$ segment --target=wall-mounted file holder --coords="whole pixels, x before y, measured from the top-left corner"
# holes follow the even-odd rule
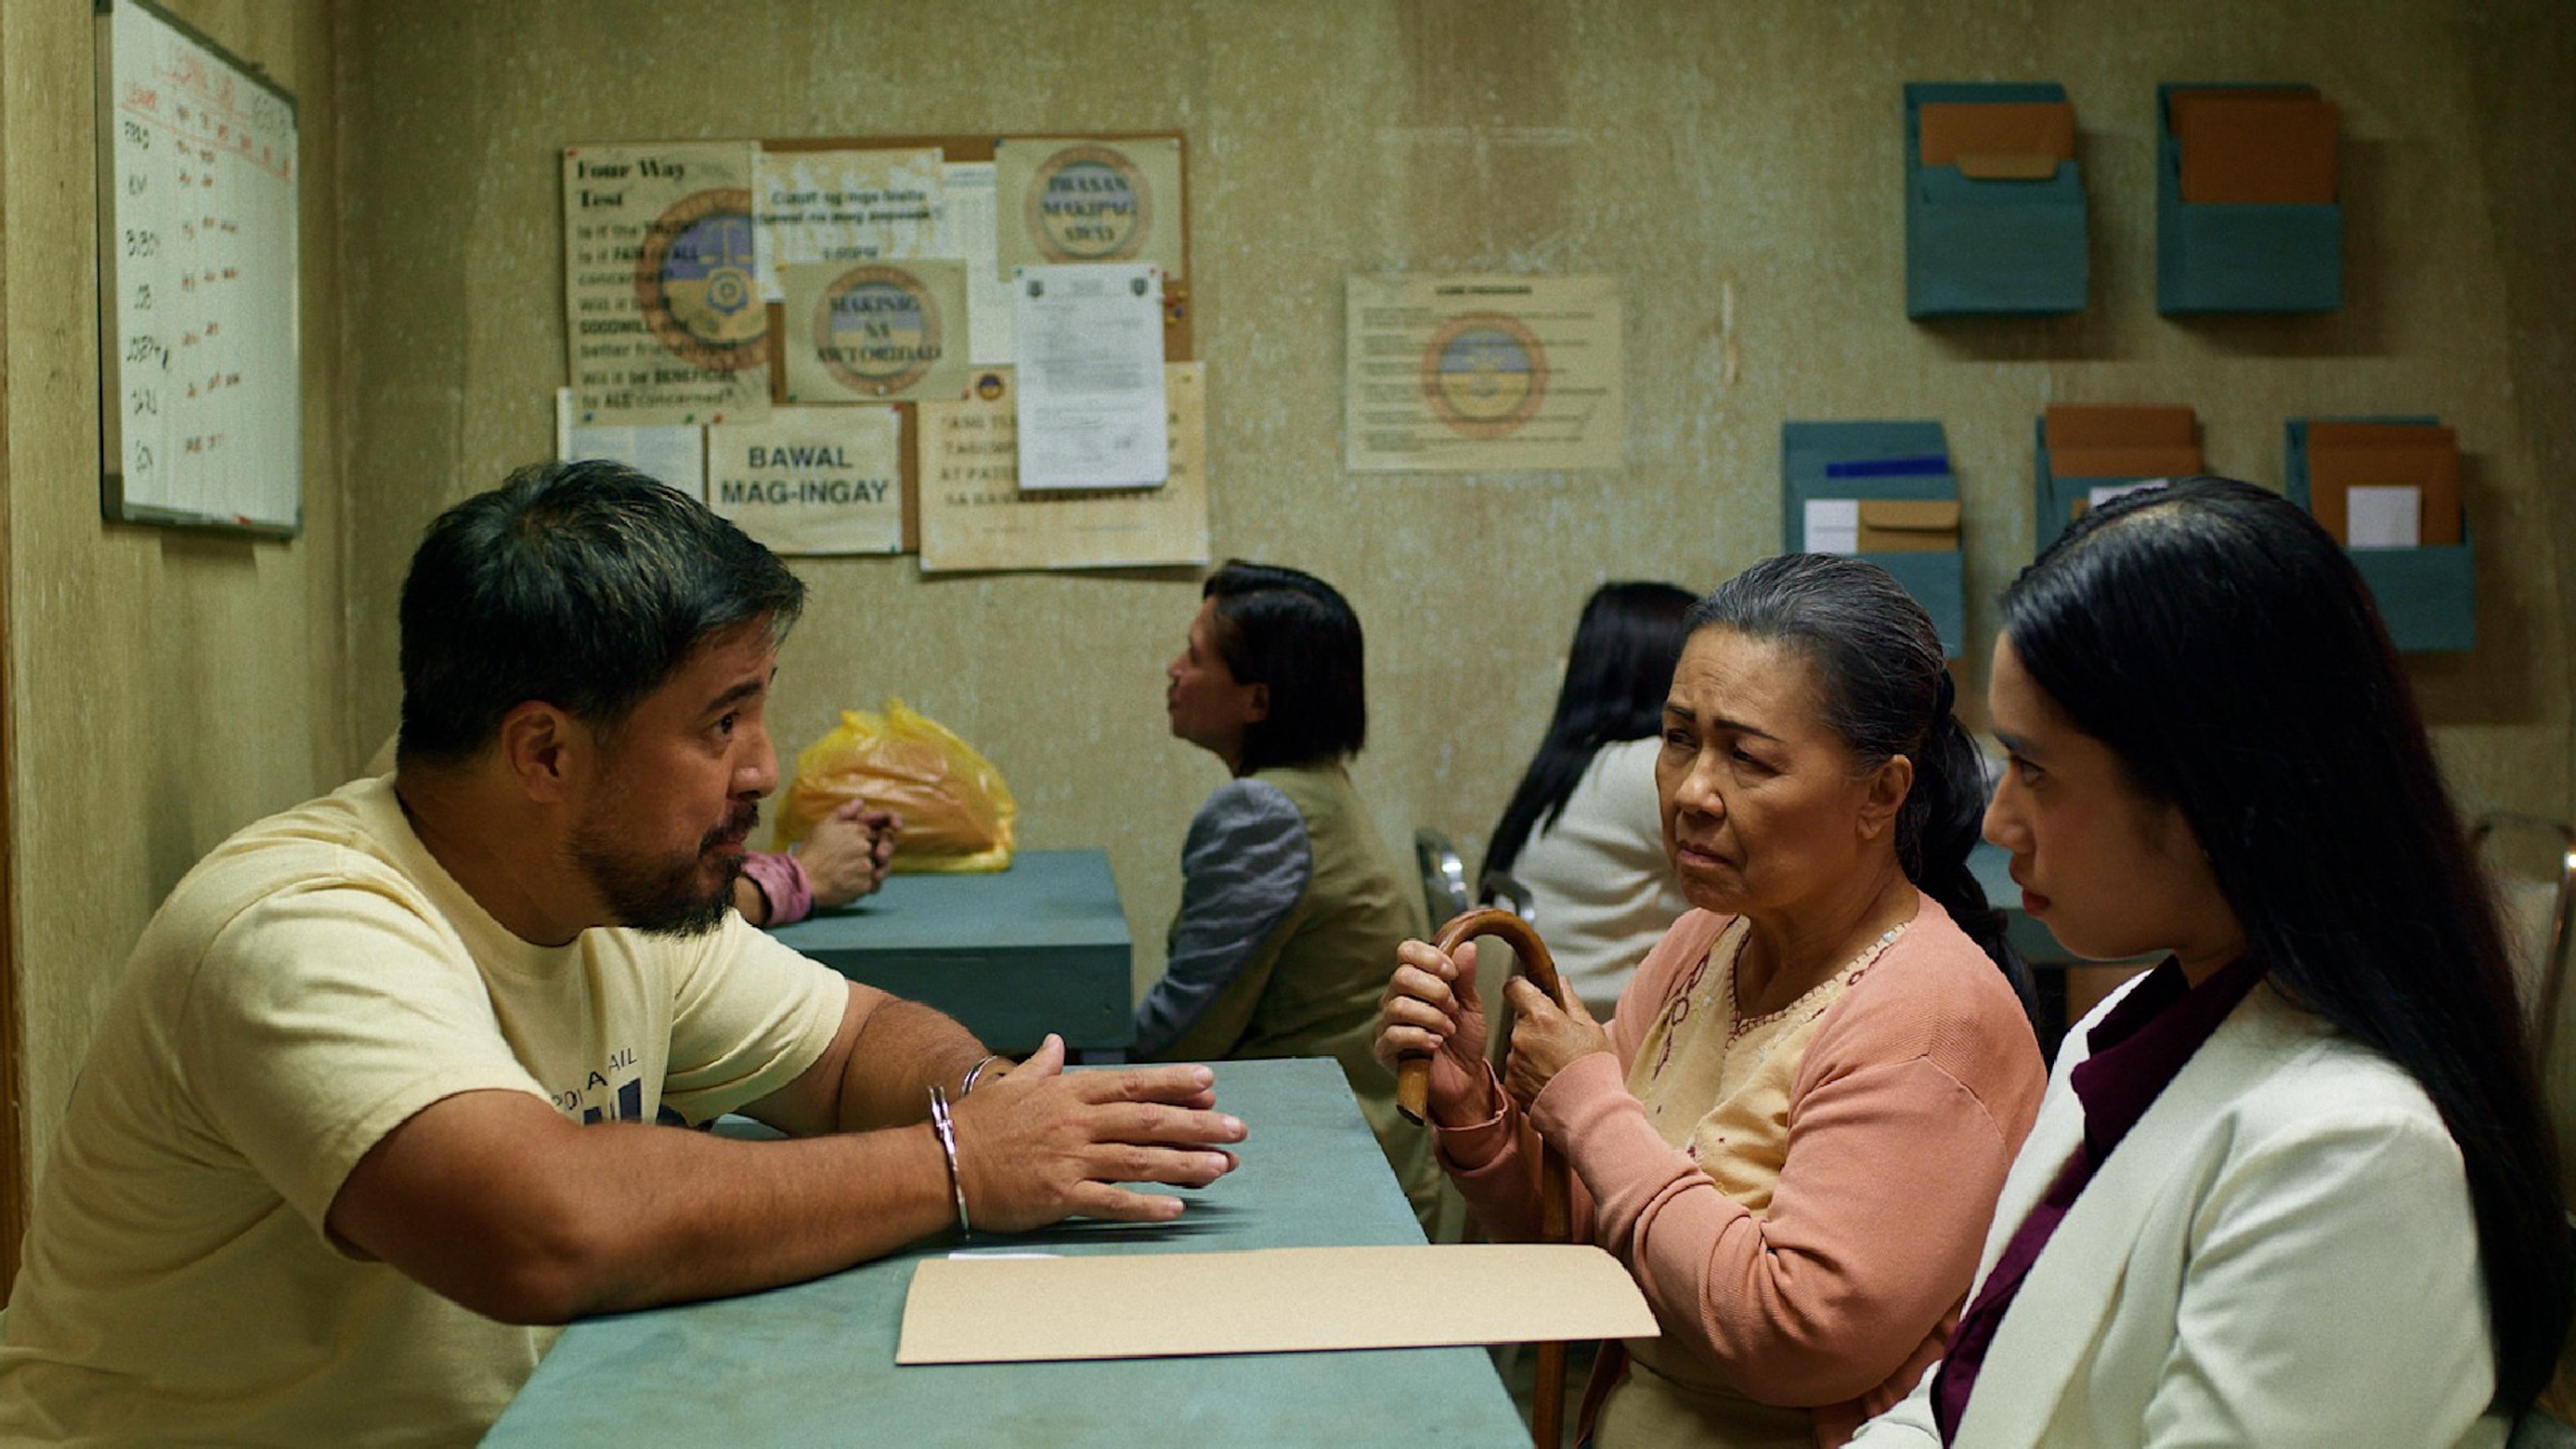
[[[1837,552],[1858,556],[1887,570],[1930,615],[1947,657],[1960,657],[1964,638],[1964,568],[1956,538],[1959,489],[1948,459],[1945,434],[1938,421],[1792,422],[1782,427],[1783,550]],[[1809,533],[1810,503],[1829,504],[1816,538]],[[1873,503],[1913,506],[1878,509],[1864,520],[1858,510]],[[1946,532],[1933,515],[1944,513],[1938,505],[1948,505]],[[1850,513],[1848,533],[1841,531],[1844,513]],[[1873,547],[1862,550],[1864,534]]]
[[[2085,506],[2113,492],[2152,480],[2197,474],[2204,469],[2192,409],[2179,406],[2056,405],[2035,422],[2034,523],[2035,552],[2046,552]]]
[[[2157,229],[2157,304],[2159,313],[2304,313],[2336,310],[2342,298],[2343,215],[2336,193],[2332,106],[2309,86],[2168,83],[2158,86]],[[2284,113],[2273,121],[2248,120],[2245,107],[2277,102]],[[2302,201],[2200,200],[2205,196],[2302,196]]]
[[[2475,546],[2464,517],[2457,519],[2459,542],[2410,547],[2348,549],[2348,554],[2371,593],[2397,649],[2410,652],[2466,651],[2475,646]],[[2317,492],[2311,453],[2311,420],[2294,418],[2286,423],[2285,494],[2294,502],[2315,513]],[[2440,425],[2433,417],[2380,417],[2338,421],[2435,429]],[[2430,521],[2429,536],[2447,537],[2449,521],[2437,513]]]
[[[2073,118],[2062,86],[2051,83],[1988,84],[1910,83],[1904,86],[1906,306],[1908,318],[1960,315],[2051,315],[2083,312],[2088,300],[2087,204],[2079,165],[2073,158]],[[1937,108],[1932,118],[1927,162],[1926,106]]]

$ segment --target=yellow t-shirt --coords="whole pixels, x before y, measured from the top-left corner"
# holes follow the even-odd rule
[[[822,1055],[844,1013],[845,982],[730,915],[721,930],[686,939],[594,928],[563,948],[538,948],[508,933],[458,887],[414,836],[387,779],[368,779],[244,829],[191,870],[148,926],[94,1040],[41,1183],[0,1348],[0,1441],[95,1443],[471,1444],[498,1415],[552,1341],[552,1330],[498,1324],[439,1296],[385,1265],[356,1260],[328,1244],[322,1220],[348,1171],[391,1129],[437,1100],[475,1088],[528,1091],[578,1121],[705,1121],[784,1086]]]

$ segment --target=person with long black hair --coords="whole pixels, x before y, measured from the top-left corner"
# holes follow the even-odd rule
[[[1534,1237],[1538,1214],[1518,1128],[1527,1121],[1572,1168],[1576,1234],[1620,1258],[1655,1308],[1663,1333],[1602,1354],[1584,1418],[1597,1446],[1837,1446],[1870,1414],[1899,1400],[1939,1352],[2007,1167],[2036,1110],[2046,1075],[2001,928],[1966,865],[1983,805],[1982,764],[1954,713],[1953,687],[1932,622],[1883,569],[1856,559],[1793,554],[1755,565],[1697,604],[1664,703],[1655,775],[1668,855],[1692,905],[1642,963],[1605,1031],[1571,990],[1553,1002],[1524,980],[1509,987],[1515,1035],[1503,1078],[1489,1068],[1471,945],[1452,955],[1407,942],[1381,1002],[1380,1057],[1431,1053],[1429,1108],[1444,1166],[1495,1238]]]
[[[1971,1303],[1936,1374],[1859,1438],[1872,1449],[1934,1445],[2497,1445],[2549,1376],[2568,1327],[2576,1262],[2501,933],[2385,630],[2357,573],[2331,537],[2286,499],[2238,482],[2198,477],[2122,498],[2083,517],[2006,592],[1990,687],[1995,726],[2011,757],[1986,821],[2036,914],[2071,951],[2097,958],[2168,955],[2068,1033],[2039,1120],[2004,1186]]]
[[[1584,606],[1569,651],[1564,678],[1545,736],[1491,835],[1481,875],[1507,873],[1527,891],[1532,921],[1543,931],[1558,971],[1596,1014],[1608,1016],[1641,958],[1688,907],[1663,852],[1652,766],[1660,748],[1662,710],[1694,596],[1668,583],[1612,582],[1597,587]]]

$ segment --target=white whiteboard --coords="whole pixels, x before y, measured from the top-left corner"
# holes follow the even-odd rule
[[[97,58],[99,130],[103,508],[111,519],[230,528],[290,536],[300,528],[302,510],[297,201],[299,165],[295,100],[250,67],[162,11],[135,0],[99,0]]]

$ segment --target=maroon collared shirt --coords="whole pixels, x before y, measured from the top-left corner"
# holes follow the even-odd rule
[[[2241,958],[2192,988],[2175,958],[2163,962],[2087,1033],[2088,1057],[2070,1071],[2070,1084],[2085,1114],[2083,1138],[2042,1198],[2010,1239],[1977,1295],[1956,1324],[1935,1377],[1930,1398],[1943,1444],[1952,1444],[1987,1351],[2037,1257],[2093,1176],[2170,1082],[2264,974],[2251,957]]]

